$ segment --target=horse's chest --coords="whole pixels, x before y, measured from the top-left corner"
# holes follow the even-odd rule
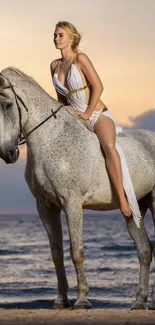
[[[31,168],[27,168],[26,172],[25,173],[25,178],[30,189],[33,195],[37,201],[42,202],[44,205],[48,206],[52,204],[51,203],[56,201],[56,195],[52,185],[52,183],[45,174],[41,168],[34,168],[36,169]]]

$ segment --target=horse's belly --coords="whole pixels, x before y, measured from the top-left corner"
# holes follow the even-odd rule
[[[87,193],[85,199],[84,198],[83,208],[87,209],[98,210],[106,210],[115,209],[119,208],[119,202],[116,194],[113,188],[112,190],[109,182],[109,186],[102,187],[102,186],[97,188],[96,190],[92,191],[92,193],[90,192]]]
[[[105,210],[118,209],[119,207],[119,202],[118,197],[116,193],[112,184],[111,185],[106,171],[107,170],[101,171],[98,167],[98,173],[100,174],[100,178],[95,175],[95,180],[92,185],[92,190],[89,188],[88,192],[85,195],[83,203],[83,208],[95,210]],[[149,168],[147,165],[147,169],[145,173],[145,174],[141,172],[141,169],[135,169],[130,167],[130,171],[131,181],[134,188],[135,194],[138,201],[151,191],[154,185],[154,181],[155,177],[153,168]]]

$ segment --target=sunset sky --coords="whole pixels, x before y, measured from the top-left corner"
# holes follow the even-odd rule
[[[66,20],[72,22],[77,28],[83,37],[80,46],[80,51],[85,52],[91,59],[104,85],[104,90],[102,99],[115,117],[118,123],[127,125],[138,124],[141,119],[150,117],[155,108],[155,18],[155,0],[82,0],[75,1],[67,0],[51,1],[53,0],[1,0],[0,19],[0,26],[1,30],[0,37],[1,51],[0,70],[11,65],[20,68],[29,75],[35,78],[45,90],[55,97],[55,92],[51,80],[49,68],[50,62],[60,55],[58,50],[55,50],[53,43],[53,34],[56,23],[61,20]],[[0,170],[3,171],[3,178],[6,174],[7,180],[0,188],[0,211],[5,211],[6,204],[8,209],[16,209],[15,203],[19,201],[18,194],[18,188],[14,197],[13,202],[7,201],[7,196],[4,188],[8,189],[8,182],[14,182],[11,177],[12,169],[14,168],[14,174],[21,178],[19,194],[23,203],[20,208],[21,210],[29,204],[29,209],[34,209],[34,201],[24,182],[23,173],[25,160],[21,159],[17,164],[11,167],[0,161]],[[11,197],[11,185],[9,191]]]

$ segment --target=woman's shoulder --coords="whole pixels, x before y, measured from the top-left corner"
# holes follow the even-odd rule
[[[89,58],[85,53],[81,52],[77,54],[76,57],[76,62],[82,65],[85,65],[92,62],[90,60]]]
[[[81,52],[79,52],[76,56],[76,60],[80,61],[78,62],[89,59],[87,55],[85,53]]]
[[[51,72],[54,72],[61,59],[57,59],[53,60],[50,64],[50,68]]]

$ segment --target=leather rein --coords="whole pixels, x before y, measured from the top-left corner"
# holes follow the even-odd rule
[[[56,110],[54,112],[52,108],[51,111],[52,113],[46,118],[36,126],[24,136],[22,136],[22,122],[21,124],[22,117],[21,108],[19,103],[21,103],[24,107],[27,112],[28,112],[28,109],[22,99],[16,92],[13,86],[9,80],[9,79],[5,77],[0,73],[0,76],[1,74],[2,78],[6,78],[9,84],[10,85],[4,86],[0,86],[0,88],[4,89],[11,89],[12,93],[13,92],[15,99],[18,110],[19,116],[19,123],[20,129],[18,145],[22,145],[26,143],[25,139],[37,129],[41,126],[52,117],[54,117],[56,120],[57,116],[56,115],[58,112],[64,105],[60,104]]]

